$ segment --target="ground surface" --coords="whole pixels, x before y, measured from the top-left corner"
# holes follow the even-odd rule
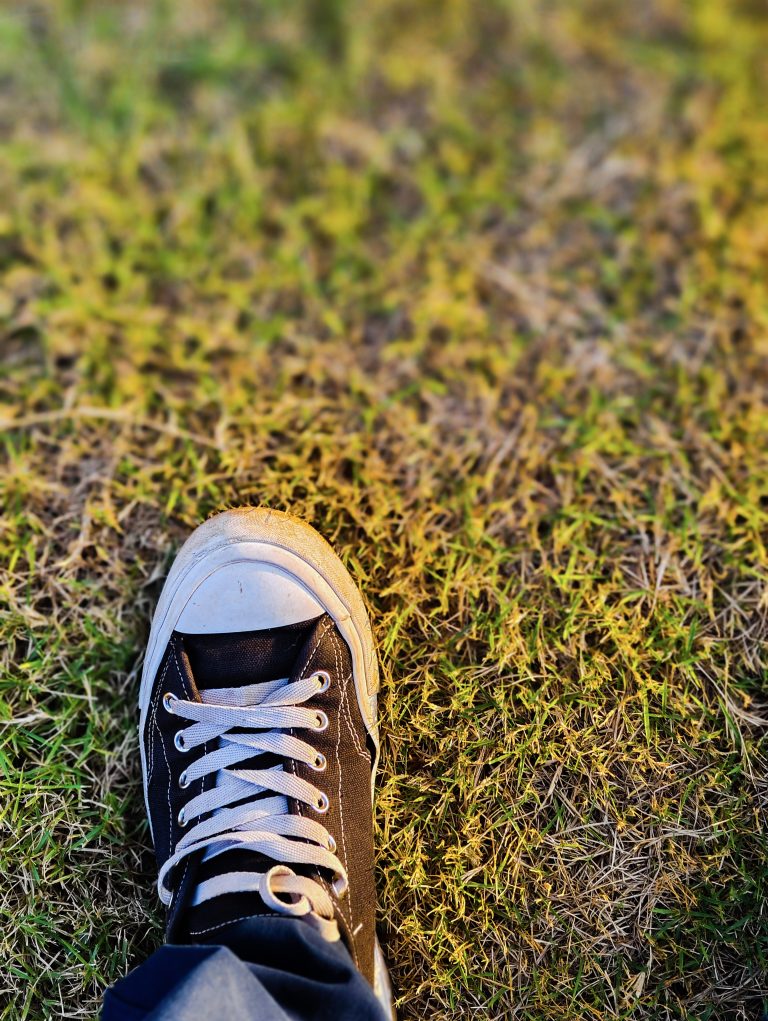
[[[4,465],[0,525],[0,1015],[4,1020],[94,1017],[101,990],[161,940],[161,919],[141,802],[134,705],[146,623],[173,550],[201,517],[227,506],[258,502],[304,514],[335,543],[367,595],[383,661],[384,766],[377,812],[381,928],[404,1019],[758,1019],[768,987],[764,762],[768,504],[768,12],[760,0],[348,2],[42,2],[4,6],[0,15],[0,343]]]

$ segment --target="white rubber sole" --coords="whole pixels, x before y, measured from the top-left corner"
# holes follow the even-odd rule
[[[188,538],[177,555],[166,580],[153,617],[139,692],[140,737],[143,733],[152,685],[171,634],[198,590],[215,572],[243,562],[268,566],[291,578],[332,617],[351,651],[357,699],[366,728],[375,746],[376,754],[372,772],[372,790],[375,783],[379,744],[377,718],[378,668],[369,620],[361,594],[339,557],[314,528],[289,514],[266,508],[244,508],[223,512],[200,525]],[[375,949],[375,992],[389,1021],[395,1018],[389,977],[378,940]],[[145,802],[147,798],[147,774],[144,743],[140,740]]]

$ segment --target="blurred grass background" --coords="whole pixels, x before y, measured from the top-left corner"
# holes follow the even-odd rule
[[[161,920],[140,792],[134,697],[149,615],[174,547],[210,511],[261,502],[304,515],[335,543],[367,595],[382,653],[384,761],[377,815],[382,937],[405,1019],[758,1019],[768,992],[765,809],[768,468],[768,11],[762,0],[584,0],[305,0],[298,2],[40,0],[0,8],[0,411],[3,457],[0,527],[0,1015],[4,1020],[95,1017],[101,990],[161,941]]]

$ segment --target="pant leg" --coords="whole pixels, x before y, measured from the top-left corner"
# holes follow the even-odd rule
[[[328,943],[305,921],[289,918],[253,917],[216,934],[217,944],[165,946],[105,993],[102,1021],[205,1021],[223,1018],[233,1021],[382,1021],[382,1011],[370,986],[357,969],[343,943]]]
[[[235,1021],[287,1021],[288,1016],[263,987],[248,966],[224,946],[179,946],[167,945],[161,947],[143,964],[106,992],[101,1021],[197,1021],[201,1019],[231,1018]]]

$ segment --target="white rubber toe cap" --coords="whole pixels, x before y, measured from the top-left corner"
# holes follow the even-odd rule
[[[310,525],[288,514],[265,508],[242,508],[217,514],[195,529],[180,550],[170,570],[154,614],[138,698],[143,728],[155,677],[173,631],[192,634],[243,632],[299,623],[328,612],[351,651],[357,700],[370,735],[377,747],[376,701],[378,670],[370,625],[361,595],[341,560],[326,542]]]
[[[322,604],[289,573],[276,566],[247,559],[236,559],[215,569],[195,589],[176,622],[175,629],[186,634],[229,633],[264,629],[306,621],[324,612]]]

